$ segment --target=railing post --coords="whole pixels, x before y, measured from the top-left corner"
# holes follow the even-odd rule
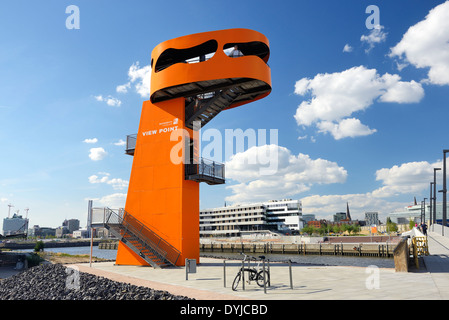
[[[289,264],[289,268],[290,284],[290,288],[293,289],[293,286],[292,273],[291,260],[290,259],[288,260]]]
[[[226,287],[226,260],[224,260],[223,263],[223,275],[224,283],[224,287]]]
[[[271,274],[270,271],[270,261],[268,258],[267,263],[267,270],[269,275]],[[268,286],[271,286],[271,275],[268,280]]]
[[[266,290],[266,274],[265,263],[265,259],[263,259],[263,275],[264,287],[264,291],[265,295],[267,293]]]
[[[241,269],[242,275],[241,274],[242,278],[242,289],[245,290],[245,283],[244,268],[244,260],[242,261],[242,265]]]

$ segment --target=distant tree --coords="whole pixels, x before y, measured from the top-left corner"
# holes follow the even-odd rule
[[[35,246],[34,249],[35,252],[43,251],[44,249],[44,242],[40,240],[41,241],[37,241]]]
[[[397,232],[398,230],[397,224],[391,221],[391,220],[388,216],[386,224],[387,231],[388,233],[391,232]]]
[[[312,229],[315,229],[311,226],[307,225],[308,226],[303,227],[301,230],[302,233],[311,234],[312,234],[314,230]]]
[[[337,234],[341,233],[343,230],[341,225],[334,225],[332,229],[333,232]]]

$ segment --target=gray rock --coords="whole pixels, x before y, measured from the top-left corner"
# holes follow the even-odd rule
[[[73,271],[69,270],[64,266],[60,264],[45,264],[28,269],[25,271],[0,281],[0,300],[192,300],[191,298],[170,294],[169,292],[156,290],[150,288],[113,281],[104,277],[100,277],[83,272],[79,272],[75,281],[70,282],[74,276]]]

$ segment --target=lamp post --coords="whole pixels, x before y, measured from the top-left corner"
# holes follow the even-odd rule
[[[430,196],[429,200],[430,204],[429,217],[430,225],[432,225],[432,218],[433,212],[432,207],[433,209],[433,201],[432,186],[434,183],[435,182],[430,182]]]
[[[438,191],[443,193],[443,200],[442,207],[443,205],[442,212],[442,234],[444,237],[444,227],[446,226],[447,222],[447,206],[446,195],[447,191],[446,186],[446,153],[449,152],[449,149],[444,149],[443,152],[444,157],[443,160],[443,189]]]
[[[424,221],[425,224],[425,202],[427,198],[423,198],[425,199],[421,202],[422,204],[422,209],[421,213],[422,211],[421,219],[421,223],[422,225]]]
[[[449,152],[449,149],[444,149],[443,152],[444,157],[443,162],[443,205],[442,230],[442,235],[444,235],[444,228],[447,224],[447,202],[446,195],[447,191],[446,186],[446,153]]]
[[[434,184],[433,199],[434,203],[433,208],[433,232],[434,230],[434,225],[436,222],[436,171],[441,170],[441,168],[434,168]]]

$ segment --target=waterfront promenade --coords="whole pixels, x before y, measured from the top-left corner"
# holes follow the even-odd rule
[[[423,258],[426,270],[430,275],[442,299],[449,299],[449,230],[447,227],[445,231],[445,236],[441,236],[441,231],[437,232],[428,231],[429,256],[424,256]]]
[[[240,285],[236,292],[231,289],[232,282],[240,265],[238,261],[226,261],[226,284],[224,280],[223,259],[201,258],[196,273],[188,275],[187,281],[184,268],[155,269],[148,267],[124,266],[117,266],[112,262],[93,263],[91,268],[88,264],[75,265],[83,272],[87,272],[117,280],[161,290],[165,290],[178,295],[184,295],[201,300],[238,300],[242,299],[257,300],[387,300],[413,300],[430,299],[434,300],[449,299],[449,238],[443,237],[435,232],[429,232],[428,238],[430,255],[422,258],[422,265],[417,269],[411,264],[410,272],[396,272],[393,268],[361,267],[319,266],[292,264],[292,289],[290,282],[288,263],[270,263],[271,279],[271,286],[265,291],[254,283],[247,285],[244,291]]]

